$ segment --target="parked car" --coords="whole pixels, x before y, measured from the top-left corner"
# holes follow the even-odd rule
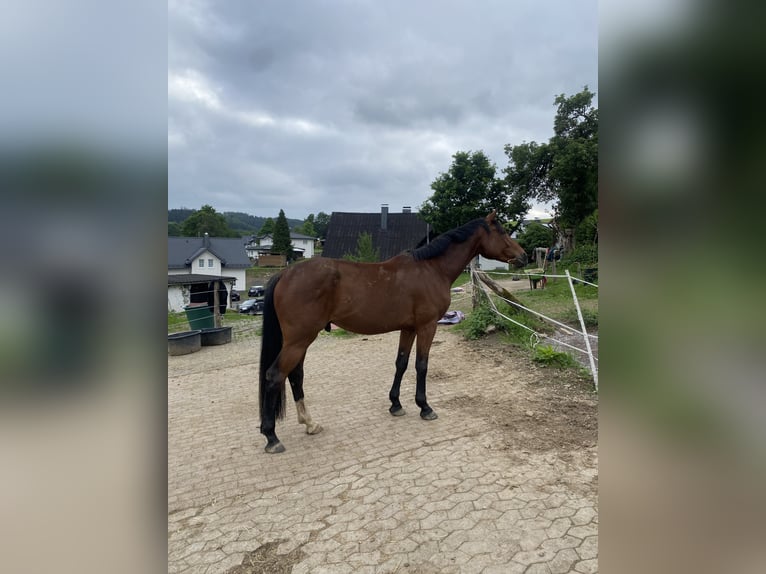
[[[232,290],[230,296],[232,302],[236,302],[240,301],[240,296],[238,292],[234,290]]]
[[[249,299],[245,301],[239,305],[239,313],[244,313],[252,315],[263,312],[263,298],[257,298],[255,299]]]
[[[248,290],[248,296],[251,297],[260,297],[264,295],[265,291],[265,290],[264,286],[260,285],[255,285],[257,286],[251,286]]]

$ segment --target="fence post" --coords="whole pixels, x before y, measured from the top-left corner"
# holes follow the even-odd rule
[[[219,292],[218,288],[219,284],[216,280],[213,284],[213,303],[214,307],[213,311],[214,319],[214,326],[219,329],[222,325],[219,303],[220,305]]]
[[[472,302],[472,310],[476,310],[478,306],[479,296],[479,289],[478,280],[476,276],[474,263],[472,261],[469,268],[470,272],[470,276],[472,288],[471,290]]]
[[[590,365],[596,391],[598,391],[598,375],[588,335],[586,329],[584,320],[569,270],[565,270],[565,271],[573,297],[585,342],[586,347],[588,354]]]

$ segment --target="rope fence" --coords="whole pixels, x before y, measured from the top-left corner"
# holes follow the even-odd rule
[[[260,316],[247,313],[239,313],[239,307],[245,300],[257,298],[241,296],[241,302],[231,302],[231,296],[232,290],[227,289],[227,295],[225,299],[221,296],[218,307],[226,306],[226,313],[216,313],[216,305],[208,303],[218,289],[204,289],[194,291],[188,294],[183,306],[193,313],[203,312],[202,316],[190,319],[189,313],[186,309],[179,311],[168,310],[168,333],[176,332],[190,328],[200,328],[191,326],[192,321],[198,324],[205,324],[204,312],[207,311],[214,321],[217,315],[220,326],[232,326],[232,336],[240,338],[249,336],[260,329],[262,321]],[[202,301],[196,302],[191,299],[201,299]],[[223,294],[219,290],[219,295]]]
[[[564,275],[546,275],[549,277],[566,278],[569,282],[581,329],[579,330],[518,303],[501,296],[491,291],[483,282],[472,264],[470,269],[472,286],[484,293],[493,312],[504,319],[530,332],[530,340],[534,347],[538,345],[542,339],[548,340],[588,356],[591,372],[596,390],[598,390],[598,370],[596,365],[598,358],[594,356],[590,342],[591,338],[597,340],[599,336],[587,333],[581,309],[574,288],[573,281],[581,282],[598,288],[598,285],[579,279],[573,279],[568,272]],[[494,302],[493,295],[498,298],[515,307],[523,310],[539,318],[544,321],[562,328],[566,332],[582,336],[585,343],[585,349],[577,347],[566,342],[536,331],[530,327],[506,315],[499,310]],[[493,274],[525,277],[528,274],[493,272]],[[534,273],[535,277],[544,275]]]

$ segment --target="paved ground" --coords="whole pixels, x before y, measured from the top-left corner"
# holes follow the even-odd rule
[[[306,435],[290,403],[287,419],[278,423],[277,431],[288,452],[267,456],[258,428],[257,397],[258,338],[168,358],[168,572],[243,574],[282,572],[439,573],[536,573],[597,572],[597,512],[596,400],[582,381],[563,380],[506,352],[465,342],[446,327],[440,327],[432,350],[429,377],[429,401],[440,417],[435,421],[421,421],[414,400],[414,368],[406,374],[401,393],[407,416],[395,418],[387,414],[388,397],[398,334],[345,338],[323,334],[309,350],[306,362],[306,395],[310,413],[326,429],[317,436]]]

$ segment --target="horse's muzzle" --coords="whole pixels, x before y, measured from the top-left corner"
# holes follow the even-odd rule
[[[524,267],[528,262],[528,258],[525,252],[517,256],[509,261],[511,263],[518,268]]]

